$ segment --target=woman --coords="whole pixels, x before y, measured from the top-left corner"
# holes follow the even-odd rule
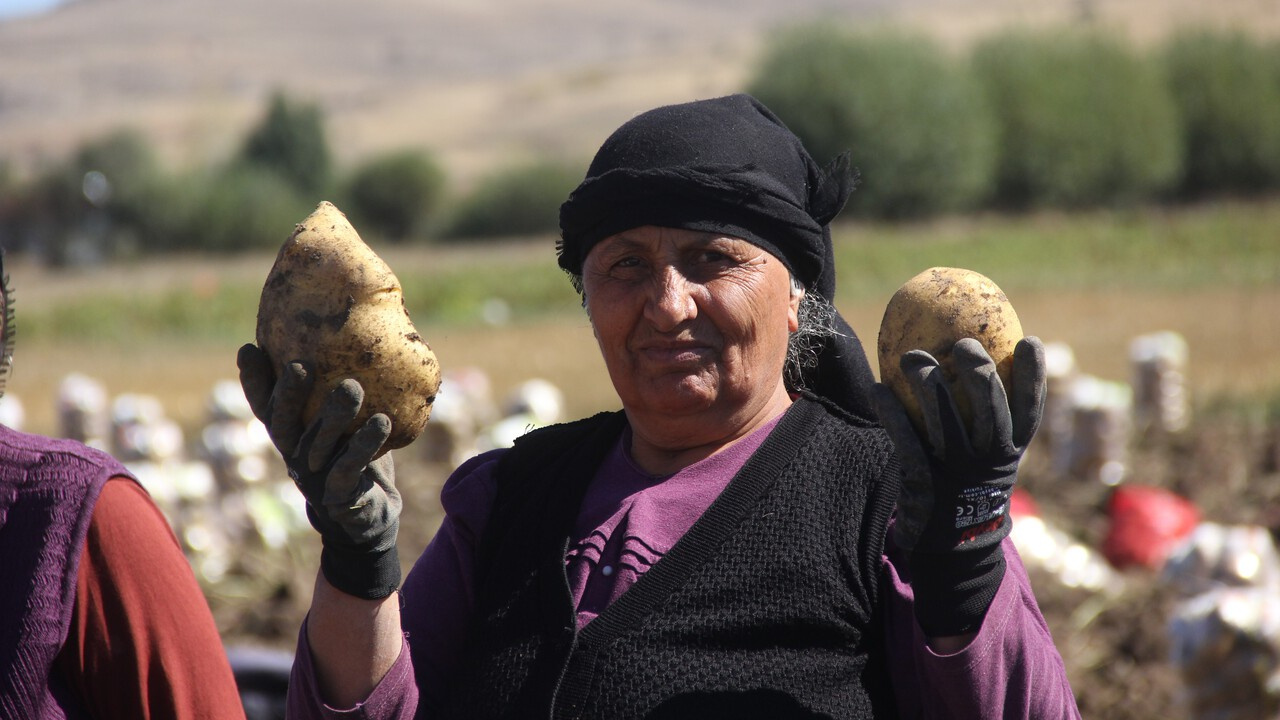
[[[971,443],[953,417],[936,362],[923,353],[909,353],[903,364],[930,406],[930,437],[918,439],[893,397],[874,383],[857,338],[827,301],[835,292],[829,224],[852,191],[853,175],[842,161],[822,170],[774,114],[746,95],[658,108],[623,124],[601,147],[583,182],[562,207],[559,261],[580,292],[623,410],[529,433],[509,450],[481,455],[456,470],[441,494],[447,520],[407,577],[400,601],[394,544],[399,508],[388,455],[369,463],[388,431],[386,417],[376,417],[343,441],[363,395],[353,381],[338,387],[315,426],[303,429],[296,415],[310,387],[306,369],[295,363],[276,382],[266,357],[250,344],[239,357],[245,391],[291,465],[325,544],[313,605],[300,637],[290,705],[299,717],[324,717],[325,708],[355,708],[366,717],[1079,717],[1060,661],[1007,535],[1005,510],[1022,450],[1039,420],[1044,364],[1035,338],[1020,345],[1008,401],[985,353],[970,340],[956,348],[969,394],[986,398],[991,426]],[[991,508],[978,529],[954,527],[952,504],[978,498]]]
[[[62,718],[245,719],[245,713],[233,674],[207,602],[171,527],[146,490],[118,460],[80,442],[25,433],[0,425],[0,718],[35,720]],[[10,364],[14,328],[11,298],[0,252],[0,393]]]

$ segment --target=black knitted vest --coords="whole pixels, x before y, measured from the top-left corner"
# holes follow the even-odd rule
[[[901,474],[886,435],[816,399],[799,399],[716,501],[666,555],[579,633],[564,568],[569,535],[589,481],[625,426],[622,413],[611,413],[530,433],[501,461],[497,500],[478,554],[476,615],[447,717],[486,718],[889,718],[892,704],[885,661],[880,596],[880,557]]]

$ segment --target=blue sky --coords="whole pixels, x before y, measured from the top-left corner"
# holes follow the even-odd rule
[[[61,0],[0,0],[0,19],[38,12],[51,8],[59,4]]]

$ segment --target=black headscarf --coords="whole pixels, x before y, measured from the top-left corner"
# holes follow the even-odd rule
[[[625,230],[650,225],[720,233],[750,241],[780,259],[807,289],[831,301],[835,294],[834,260],[829,224],[845,205],[857,178],[844,154],[823,169],[814,161],[797,137],[767,108],[752,96],[742,94],[657,108],[627,121],[604,142],[592,162],[583,181],[560,208],[559,266],[579,278],[585,258],[595,243]],[[805,371],[804,387],[833,401],[860,418],[875,420],[869,392],[874,379],[856,333],[836,314],[837,335],[824,347],[818,366]]]

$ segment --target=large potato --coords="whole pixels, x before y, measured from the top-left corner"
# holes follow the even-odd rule
[[[343,213],[330,202],[323,202],[300,224],[282,246],[265,282],[258,311],[256,341],[272,360],[278,374],[285,364],[299,359],[314,368],[316,387],[306,406],[303,419],[309,423],[318,412],[327,393],[346,377],[358,380],[365,391],[365,400],[356,421],[359,425],[377,412],[389,415],[393,430],[382,451],[403,447],[419,436],[427,423],[440,382],[440,368],[433,351],[415,329],[405,307],[401,285],[389,266],[363,242]]]
[[[980,273],[960,268],[934,267],[920,273],[905,283],[890,299],[881,323],[877,345],[881,382],[890,388],[903,404],[918,429],[923,427],[920,408],[899,366],[900,357],[909,350],[922,349],[938,360],[962,418],[971,427],[971,402],[956,382],[951,351],[956,342],[967,337],[980,341],[997,366],[997,371],[1005,387],[1009,387],[1014,346],[1023,336],[1021,324],[1008,298],[995,283]]]

